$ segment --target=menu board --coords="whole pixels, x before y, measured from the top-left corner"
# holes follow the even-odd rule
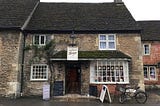
[[[53,96],[63,96],[63,90],[64,92],[63,84],[64,86],[63,81],[55,81],[54,84],[53,92]]]

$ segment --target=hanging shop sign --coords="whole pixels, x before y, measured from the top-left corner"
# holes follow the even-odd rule
[[[78,47],[69,47],[71,46],[67,47],[67,60],[71,60],[74,61],[78,60]]]

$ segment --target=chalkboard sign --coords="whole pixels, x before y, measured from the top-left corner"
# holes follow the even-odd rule
[[[54,82],[53,95],[56,96],[63,96],[63,89],[64,91],[63,85],[63,81],[56,81]]]

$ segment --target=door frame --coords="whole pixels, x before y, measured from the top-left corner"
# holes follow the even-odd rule
[[[79,88],[78,86],[79,90],[78,94],[81,94],[81,63],[77,61],[76,62],[74,61],[71,62],[67,62],[65,65],[65,94],[68,94],[69,92],[67,88],[68,84],[67,86],[67,77],[68,79],[67,75],[67,71],[71,69],[76,69],[76,70],[78,74],[77,76],[78,78]],[[77,94],[76,91],[75,94]]]

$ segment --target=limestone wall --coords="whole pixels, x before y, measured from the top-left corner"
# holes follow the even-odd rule
[[[144,81],[143,70],[142,55],[141,42],[141,38],[139,34],[116,34],[116,49],[124,53],[132,58],[130,62],[129,79],[130,83],[139,84],[141,87],[141,89],[144,89]],[[24,89],[24,94],[29,95],[35,94],[41,95],[42,91],[42,85],[46,82],[44,81],[30,81],[30,73],[31,69],[30,68],[31,64],[29,64],[29,60],[30,60],[33,54],[33,52],[31,51],[26,51],[25,54],[25,72],[24,76],[25,76],[24,80],[25,84]],[[77,45],[79,49],[79,51],[91,51],[98,50],[99,41],[98,40],[98,34],[75,34],[76,37],[74,41]],[[57,51],[66,50],[68,45],[72,42],[72,41],[69,34],[50,34],[46,35],[50,37],[47,38],[54,39],[56,43],[56,49]],[[84,94],[88,94],[90,81],[90,68],[85,68],[82,64],[81,66],[81,93]],[[57,76],[59,74],[54,73],[54,79],[59,80],[63,80],[65,83],[65,62],[61,61],[63,66],[60,76],[61,77]],[[26,39],[26,44],[28,45],[32,44],[32,38],[33,34],[28,34],[27,38]],[[56,63],[55,61],[55,70],[53,71],[58,72],[58,68],[56,68],[57,67],[59,63]],[[50,79],[49,78],[47,82],[49,82]],[[57,79],[55,78],[60,77]]]
[[[119,34],[117,40],[117,49],[130,56],[132,59],[130,63],[131,67],[130,65],[130,70],[129,74],[130,78],[130,83],[135,84],[140,84],[138,85],[142,88],[140,89],[144,89],[144,82],[143,67],[142,53],[141,42],[141,36],[140,38],[139,34]]]
[[[20,91],[20,75],[21,61],[22,47],[21,49],[22,41],[22,37],[23,39],[22,33],[21,33],[18,31],[1,31],[0,34],[0,95],[3,96],[15,96],[19,95]]]

